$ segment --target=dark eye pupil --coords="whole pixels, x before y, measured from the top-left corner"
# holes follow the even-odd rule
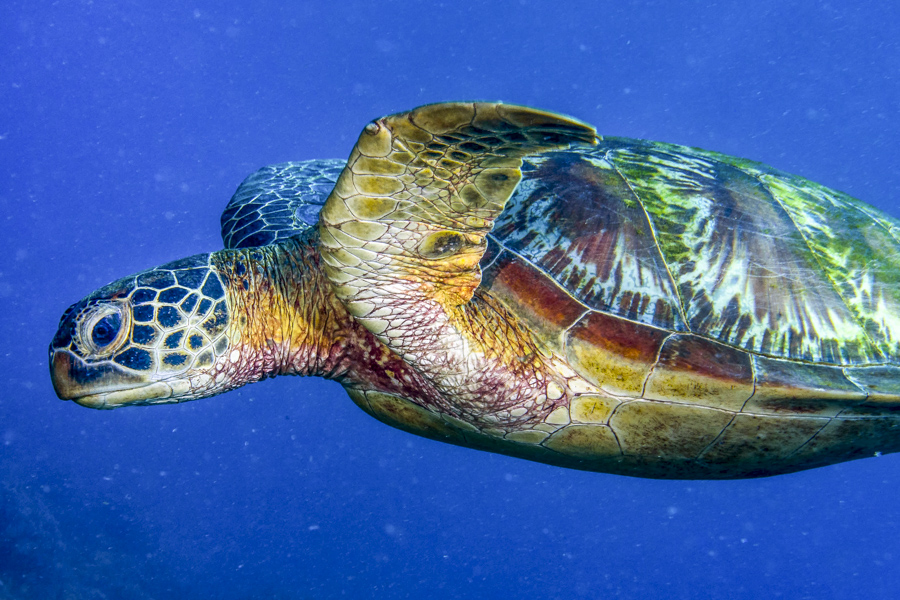
[[[111,314],[104,317],[94,325],[91,334],[92,341],[100,348],[107,346],[115,339],[121,326],[121,318],[119,314]]]

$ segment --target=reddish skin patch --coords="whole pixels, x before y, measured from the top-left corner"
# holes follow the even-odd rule
[[[333,379],[352,389],[375,390],[400,396],[429,409],[454,416],[475,425],[516,429],[528,423],[538,423],[557,407],[568,403],[567,396],[530,407],[525,414],[515,418],[505,413],[532,402],[556,376],[538,348],[532,333],[521,325],[518,319],[489,295],[477,290],[471,302],[450,311],[450,320],[466,336],[473,349],[484,353],[486,361],[483,370],[461,383],[459,387],[444,393],[351,317],[335,295],[320,265],[316,231],[275,246],[217,252],[213,256],[215,267],[226,282],[231,318],[229,338],[241,354],[238,363],[225,366],[229,389],[275,375],[310,375]],[[439,346],[431,353],[439,371],[443,356]]]
[[[364,390],[376,390],[409,398],[427,405],[443,404],[440,394],[417,372],[379,341],[350,315],[331,291],[331,287],[320,267],[315,229],[306,234],[277,246],[216,252],[213,256],[216,268],[225,281],[231,314],[230,340],[241,340],[234,346],[241,351],[240,364],[228,366],[231,388],[262,379],[279,375],[299,375],[318,376],[335,380],[348,387]]]
[[[475,423],[512,430],[542,422],[556,407],[568,405],[569,399],[565,392],[566,383],[547,362],[531,331],[522,326],[518,318],[487,292],[479,288],[468,304],[448,310],[450,321],[475,349],[484,355],[486,363],[479,372],[473,373],[461,393],[453,395],[453,408],[461,406]],[[502,411],[509,411],[525,407],[527,412],[519,417],[503,417],[499,423],[480,423],[480,416]],[[539,395],[544,394],[550,381],[556,382],[564,392],[560,398],[546,401],[542,404],[532,404]]]

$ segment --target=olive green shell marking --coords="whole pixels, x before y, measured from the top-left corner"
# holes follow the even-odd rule
[[[900,333],[900,246],[897,241],[898,221],[839,192],[749,161],[673,145],[607,137],[592,149],[530,157],[522,181],[491,233],[501,246],[532,262],[588,308],[672,331],[690,332],[765,356],[839,365],[865,365],[897,362]]]

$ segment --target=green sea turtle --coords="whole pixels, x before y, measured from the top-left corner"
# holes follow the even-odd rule
[[[900,450],[900,222],[851,197],[754,162],[670,144],[597,136],[592,127],[569,118],[524,107],[485,103],[434,104],[374,121],[364,129],[348,161],[319,160],[266,167],[243,181],[221,219],[226,249],[183,259],[110,283],[66,310],[50,349],[50,371],[58,396],[95,408],[176,402],[211,396],[274,375],[315,375],[338,380],[360,408],[390,425],[434,439],[572,468],[658,478],[734,478],[772,475]]]

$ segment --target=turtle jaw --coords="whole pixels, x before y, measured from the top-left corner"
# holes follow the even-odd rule
[[[93,394],[71,398],[76,403],[85,407],[97,409],[111,409],[129,405],[139,405],[165,403],[174,403],[179,400],[172,398],[174,392],[171,387],[160,382],[139,387]]]
[[[57,396],[64,400],[71,400],[82,406],[98,409],[110,409],[122,406],[174,402],[190,388],[187,381],[164,382],[160,381],[149,381],[111,366],[98,367],[88,365],[82,360],[65,351],[54,351],[50,361],[51,380]]]

